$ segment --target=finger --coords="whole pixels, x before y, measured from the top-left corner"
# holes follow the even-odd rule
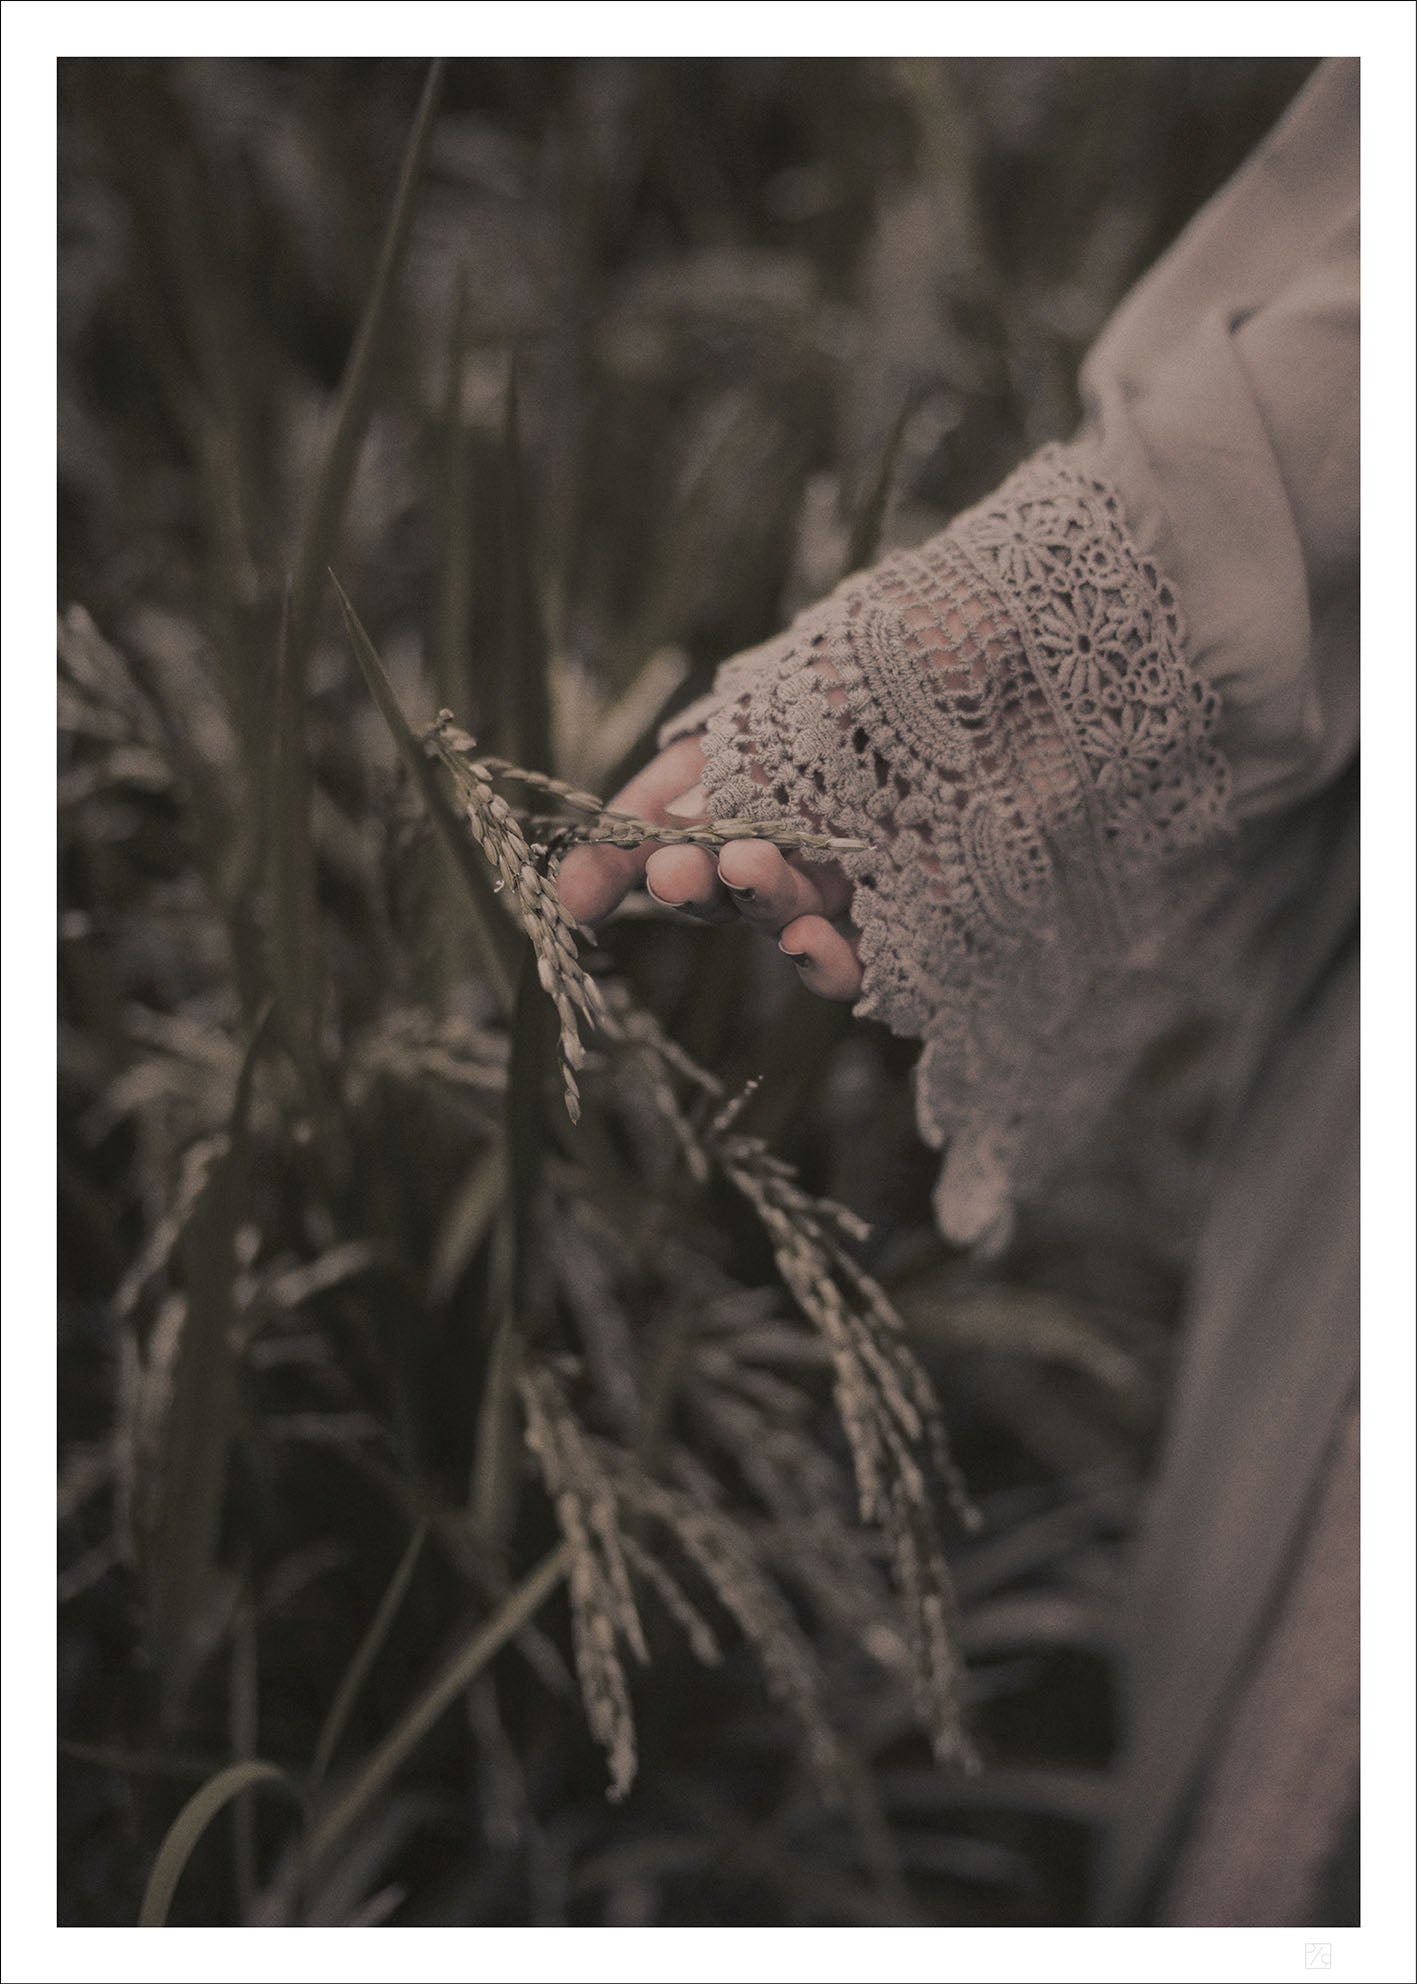
[[[681,844],[659,848],[650,855],[645,872],[645,886],[653,897],[667,906],[703,920],[718,922],[736,920],[734,909],[718,880],[712,852],[693,845]]]
[[[593,924],[611,911],[641,881],[654,844],[646,844],[634,849],[592,846],[573,847],[559,864],[558,889],[563,906],[579,921]],[[703,774],[703,755],[698,734],[678,741],[653,759],[609,802],[613,808],[655,821],[663,821],[669,802],[694,786]]]
[[[718,874],[744,918],[768,930],[778,931],[795,918],[804,915],[837,916],[849,906],[852,886],[837,862],[794,863],[787,860],[778,848],[766,841],[742,840],[727,845],[719,855]]]
[[[845,934],[822,916],[807,915],[790,922],[780,933],[779,948],[793,962],[804,985],[816,995],[832,1000],[852,1001],[860,994],[863,973],[857,953],[856,933]]]

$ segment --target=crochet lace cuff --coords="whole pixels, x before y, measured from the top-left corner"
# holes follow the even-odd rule
[[[1227,769],[1213,739],[1219,703],[1187,663],[1180,609],[1168,583],[1129,538],[1119,499],[1074,449],[1050,446],[1029,460],[991,496],[931,541],[852,578],[779,637],[724,664],[713,691],[667,726],[663,741],[705,727],[706,787],[712,816],[805,817],[829,832],[869,840],[869,851],[846,855],[865,983],[856,1011],[924,1043],[915,1078],[920,1133],[947,1153],[935,1204],[942,1230],[963,1245],[1001,1240],[1015,1197],[1037,1187],[1095,1121],[1156,1029],[1171,975],[1165,958],[1192,886],[1185,857],[1218,844],[1226,832]]]

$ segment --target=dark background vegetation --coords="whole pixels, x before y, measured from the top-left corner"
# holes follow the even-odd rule
[[[60,62],[60,1060],[60,1907],[64,1924],[131,1923],[163,1835],[190,1792],[235,1758],[267,1757],[305,1782],[331,1703],[403,1560],[331,1763],[331,1783],[352,1782],[447,1658],[546,1549],[552,1521],[534,1474],[487,1486],[508,1051],[475,938],[358,674],[322,574],[333,563],[417,722],[447,704],[488,748],[606,790],[649,748],[657,715],[837,578],[854,548],[917,540],[1074,420],[1076,362],[1114,303],[1272,122],[1311,67],[1295,61],[455,61],[447,67],[373,350],[356,352],[426,71],[401,61]],[[874,1222],[866,1256],[909,1318],[988,1526],[952,1546],[984,1773],[969,1780],[932,1765],[900,1678],[840,1626],[877,1603],[869,1551],[839,1559],[836,1594],[795,1589],[791,1535],[744,1461],[698,1426],[690,1337],[713,1314],[792,1317],[763,1247],[730,1204],[668,1186],[609,1105],[600,1145],[557,1129],[535,1211],[551,1281],[523,1283],[519,1330],[567,1358],[588,1424],[613,1425],[666,1367],[681,1372],[662,1430],[700,1495],[735,1511],[781,1568],[859,1771],[844,1810],[825,1804],[733,1627],[712,1671],[656,1616],[649,1667],[633,1674],[641,1776],[615,1807],[570,1674],[566,1605],[559,1594],[428,1730],[315,1868],[292,1869],[290,1807],[248,1792],[197,1844],[172,1910],[185,1923],[1060,1923],[1079,1920],[1114,1733],[1108,1664],[1119,1559],[1158,1426],[1185,1245],[1184,1209],[1146,1190],[1199,1129],[1182,1053],[1157,1066],[1137,1107],[988,1273],[951,1255],[930,1231],[931,1161],[912,1138],[904,1049],[787,988],[742,932],[695,932],[628,914],[604,931],[605,952],[674,1035],[732,1086],[761,1073],[754,1122],[805,1174]],[[807,1449],[841,1473],[827,1385],[804,1352],[780,1400]],[[751,1393],[761,1441],[778,1393]],[[197,1369],[198,1325],[224,1354]]]

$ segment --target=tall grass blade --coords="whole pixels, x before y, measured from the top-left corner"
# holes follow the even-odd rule
[[[515,357],[510,365],[503,423],[500,502],[500,544],[502,640],[499,718],[503,754],[519,765],[549,768],[552,748],[547,643],[539,594],[521,440],[517,367]]]
[[[249,1042],[237,1082],[226,1149],[215,1161],[186,1222],[180,1245],[186,1273],[187,1307],[176,1354],[157,1467],[157,1500],[146,1566],[148,1626],[158,1677],[162,1722],[170,1730],[180,1717],[191,1673],[193,1623],[207,1583],[216,1543],[235,1413],[236,1369],[232,1330],[234,1315],[235,1236],[244,1196],[246,1125],[255,1066],[264,1042],[264,1020]]]
[[[273,1763],[258,1759],[241,1762],[224,1769],[195,1792],[173,1822],[163,1840],[147,1882],[138,1917],[139,1928],[164,1927],[178,1883],[198,1843],[214,1819],[233,1800],[261,1784],[278,1784],[298,1803],[303,1803],[300,1791],[288,1773]]]
[[[342,1794],[315,1827],[310,1844],[312,1858],[327,1850],[359,1816],[458,1697],[500,1650],[532,1617],[565,1576],[570,1556],[564,1544],[556,1545],[503,1601],[494,1615],[470,1637],[358,1771]]]
[[[441,90],[444,64],[440,58],[431,64],[415,118],[371,288],[343,378],[331,437],[315,488],[294,567],[290,640],[292,662],[297,682],[301,683],[314,627],[320,589],[330,563],[366,427],[376,367],[412,225],[414,198],[427,156]]]
[[[519,1473],[520,1442],[517,1436],[518,1318],[524,1303],[527,1265],[533,1244],[533,1210],[547,1142],[548,1082],[555,1077],[557,1032],[554,1011],[541,992],[534,953],[528,947],[524,957],[513,1026],[504,1119],[508,1187],[494,1237],[488,1309],[494,1327],[479,1417],[473,1500],[477,1527],[494,1550],[503,1545],[510,1528]]]
[[[293,598],[288,588],[283,604],[277,651],[276,700],[270,758],[265,859],[272,906],[272,978],[279,997],[286,1040],[312,1096],[318,1092],[315,942],[317,923],[314,855],[310,827],[310,774],[306,753],[301,681],[293,646]]]
[[[323,1780],[369,1674],[408,1592],[427,1534],[426,1522],[415,1530],[398,1563],[372,1619],[343,1676],[320,1731],[311,1768],[311,1783],[318,1786]]]
[[[449,344],[440,441],[441,465],[436,507],[440,531],[437,607],[431,649],[431,668],[439,706],[461,711],[475,707],[470,651],[474,594],[473,561],[473,438],[464,408],[464,389],[468,355],[469,283],[465,266],[458,274]],[[429,876],[423,916],[423,949],[427,958],[428,1002],[447,1012],[453,1008],[459,985],[469,969],[468,932],[454,909],[460,886],[444,851],[439,849]]]
[[[464,409],[464,377],[468,354],[468,277],[466,268],[458,270],[442,415],[443,441],[438,516],[442,536],[438,606],[432,655],[433,674],[440,705],[458,710],[472,707],[468,646],[473,588],[472,565],[472,444]]]
[[[449,1299],[485,1241],[506,1191],[507,1171],[505,1152],[496,1144],[477,1159],[451,1201],[440,1225],[430,1258],[427,1280],[427,1296],[430,1304],[438,1305]]]
[[[278,979],[296,1049],[310,1078],[319,1022],[315,1010],[317,977],[314,855],[310,822],[310,776],[305,731],[305,679],[318,619],[320,595],[346,507],[368,421],[376,368],[412,223],[414,196],[428,151],[441,86],[442,62],[434,61],[425,83],[371,288],[344,375],[330,437],[301,534],[282,623],[276,701],[268,860],[274,914]]]
[[[244,1578],[232,1638],[228,1722],[232,1752],[236,1761],[254,1761],[259,1751],[259,1643],[255,1602],[248,1581]],[[257,1854],[254,1796],[249,1790],[237,1796],[232,1808],[234,1884],[240,1921],[249,1922],[256,1884]]]
[[[495,1554],[504,1546],[512,1524],[520,1452],[515,1415],[518,1358],[516,1217],[510,1202],[502,1203],[492,1238],[487,1299],[484,1312],[492,1333],[478,1411],[471,1489],[472,1519],[478,1534]]]
[[[431,818],[452,859],[464,885],[483,968],[506,1016],[514,1011],[522,941],[495,896],[485,868],[408,723],[378,655],[342,587],[331,575],[354,651],[367,684]]]
[[[556,1052],[558,1034],[555,1010],[542,992],[535,955],[528,946],[523,959],[511,1044],[505,1105],[505,1133],[508,1164],[509,1204],[513,1215],[518,1292],[532,1244],[532,1213],[546,1151],[550,1084],[554,1083],[559,1095]]]

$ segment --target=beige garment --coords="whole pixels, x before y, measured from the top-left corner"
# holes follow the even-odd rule
[[[1357,1497],[1320,1491],[1332,1455],[1343,1450],[1358,1377],[1358,64],[1322,67],[1280,126],[1118,312],[1083,370],[1092,432],[1141,542],[1168,566],[1189,620],[1191,661],[1219,694],[1240,839],[1240,901],[1288,899],[1288,933],[1265,977],[1252,951],[1239,962],[1253,977],[1227,1133],[1217,1154],[1168,1434],[1129,1593],[1123,1684],[1125,1751],[1101,1867],[1099,1919],[1269,1926],[1353,1917],[1357,1892],[1326,1898],[1323,1868],[1353,1816],[1357,1778]],[[1292,1755],[1307,1746],[1323,1765],[1296,1795]]]
[[[796,813],[870,845],[846,859],[862,941],[863,1010],[924,1041],[915,1088],[922,1134],[946,1153],[936,1204],[943,1230],[961,1242],[1000,1242],[1013,1198],[1037,1192],[1080,1146],[1147,1045],[1189,1013],[1222,1013],[1229,1023],[1226,1134],[1217,1147],[1168,1439],[1136,1561],[1122,1678],[1126,1749],[1098,1888],[1100,1919],[1260,1920],[1305,1904],[1253,1871],[1222,1893],[1228,1833],[1249,1828],[1312,1874],[1317,1847],[1342,1829],[1354,1774],[1341,1769],[1298,1808],[1279,1744],[1265,1742],[1276,1663],[1323,1611],[1334,1537],[1306,1553],[1304,1533],[1357,1380],[1357,1099],[1358,65],[1324,64],[1278,128],[1122,305],[1083,367],[1085,428],[1070,446],[1045,450],[940,537],[853,580],[782,636],[734,662],[672,732],[708,724],[706,787],[715,813]],[[1334,1698],[1356,1698],[1356,1639],[1343,1615],[1324,1684],[1286,1699],[1286,1726],[1326,1740]],[[1343,1533],[1354,1512],[1339,1501],[1326,1519]],[[1357,1745],[1345,1720],[1333,1747]]]
[[[1342,1846],[1347,1813],[1356,1800],[1359,1735],[1358,1649],[1359,1571],[1358,1557],[1360,1413],[1356,1402],[1345,1412],[1317,1494],[1304,1515],[1300,1552],[1272,1626],[1229,1719],[1219,1759],[1190,1823],[1163,1893],[1164,1914],[1171,1922],[1215,1926],[1315,1924],[1330,1912],[1323,1893],[1326,1876]]]

